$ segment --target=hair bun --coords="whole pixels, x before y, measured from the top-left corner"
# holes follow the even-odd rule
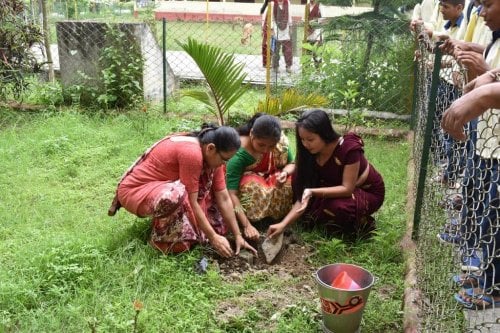
[[[218,126],[216,124],[212,123],[204,123],[201,125],[201,129],[204,130],[214,130],[218,128]]]

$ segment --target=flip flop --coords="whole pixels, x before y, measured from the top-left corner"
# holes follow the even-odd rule
[[[490,295],[480,294],[475,293],[473,288],[463,289],[463,291],[470,300],[465,299],[459,292],[454,295],[455,300],[464,307],[468,309],[481,310],[500,307],[500,300],[494,300]]]
[[[465,289],[480,287],[484,286],[484,279],[480,276],[475,275],[471,274],[457,274],[459,275],[454,275],[452,278],[453,282]]]

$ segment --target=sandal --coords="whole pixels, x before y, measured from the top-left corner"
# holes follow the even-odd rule
[[[453,282],[454,282],[463,288],[467,289],[472,288],[482,287],[484,285],[484,281],[482,277],[477,275],[469,274],[461,273],[463,274],[459,274],[452,277]]]
[[[464,307],[468,309],[481,310],[500,307],[500,299],[495,299],[493,296],[482,293],[482,289],[471,289],[463,289],[458,293],[454,295],[455,300]]]

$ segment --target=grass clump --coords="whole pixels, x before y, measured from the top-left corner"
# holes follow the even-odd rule
[[[147,112],[137,111],[89,114],[69,109],[52,110],[44,113],[22,113],[0,108],[0,153],[3,169],[0,175],[0,287],[0,332],[80,332],[84,331],[115,332],[318,332],[321,318],[314,284],[309,284],[310,293],[293,298],[309,276],[297,276],[287,279],[264,273],[260,276],[244,275],[238,280],[229,281],[211,264],[206,275],[198,275],[194,268],[204,253],[200,247],[186,254],[163,256],[147,245],[149,223],[147,219],[140,219],[122,210],[112,219],[106,214],[118,180],[127,167],[151,144],[171,132],[198,129],[203,117],[201,113],[186,117],[184,111],[171,111],[166,115],[150,107]],[[368,241],[351,242],[327,238],[316,232],[302,234],[303,240],[317,249],[317,254],[309,259],[313,268],[333,262],[350,262],[363,266],[378,278],[370,296],[363,320],[363,332],[400,332],[402,328],[401,304],[403,291],[404,263],[398,243],[404,232],[405,218],[406,165],[409,149],[405,142],[366,137],[366,154],[385,179],[387,190],[386,202],[376,217],[379,227],[378,235]],[[239,304],[240,313],[225,321],[220,320],[217,310],[226,305]]]

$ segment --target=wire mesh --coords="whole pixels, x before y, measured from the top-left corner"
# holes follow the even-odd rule
[[[486,309],[482,301],[495,299],[500,286],[500,277],[496,271],[499,258],[499,254],[496,246],[499,215],[498,174],[498,158],[480,158],[476,145],[478,134],[476,120],[465,127],[468,138],[466,142],[455,141],[441,129],[440,123],[443,113],[462,93],[463,87],[467,80],[466,69],[461,67],[451,56],[441,53],[439,44],[435,44],[423,34],[418,44],[417,82],[415,86],[417,99],[415,105],[416,118],[414,150],[415,170],[422,175],[415,184],[416,191],[422,193],[421,202],[416,203],[414,236],[417,240],[416,260],[419,287],[423,295],[418,304],[422,315],[421,330],[427,332],[495,332],[500,330],[500,311],[494,303]],[[471,304],[470,299],[480,305],[476,307]]]
[[[167,79],[166,93],[171,94],[183,83],[198,85],[204,83],[204,77],[192,59],[178,45],[191,38],[219,47],[228,53],[234,54],[235,62],[243,65],[246,80],[253,88],[251,93],[243,95],[231,109],[245,113],[254,111],[241,108],[257,108],[257,101],[266,99],[266,84],[271,87],[270,94],[278,95],[287,88],[296,87],[305,95],[313,93],[328,97],[333,108],[394,112],[400,114],[409,113],[411,108],[411,63],[406,55],[410,40],[406,21],[397,22],[392,33],[379,40],[381,34],[375,34],[374,43],[370,44],[370,28],[361,33],[356,24],[347,30],[328,32],[324,22],[305,22],[295,12],[290,27],[290,36],[292,48],[292,65],[287,70],[283,53],[278,58],[279,64],[274,71],[271,62],[265,68],[263,48],[266,27],[259,12],[260,6],[252,8],[252,12],[222,16],[209,11],[199,16],[200,8],[194,9],[190,2],[182,3],[187,9],[178,16],[165,19],[165,27],[161,19],[162,12],[158,10],[159,5],[149,1],[139,1],[134,4],[117,4],[97,1],[85,3],[77,1],[54,1],[49,8],[50,24],[50,38],[55,70],[60,73],[66,91],[74,101],[93,100],[113,107],[115,97],[119,106],[130,100],[136,101],[141,99],[116,96],[116,87],[108,88],[115,75],[127,93],[142,89],[142,97],[145,102],[166,102],[162,96],[163,86],[159,79]],[[138,77],[115,66],[115,73],[109,73],[109,68],[105,68],[105,57],[112,57],[109,42],[110,30],[117,28],[131,43],[113,43],[115,49],[122,48],[126,65],[141,67]],[[308,43],[303,26],[311,26],[323,36],[320,43]],[[134,45],[140,49],[142,61],[131,61]],[[46,55],[43,46],[33,48],[41,63]],[[82,66],[78,55],[88,54],[93,54]],[[134,83],[128,86],[122,75],[129,75]],[[34,16],[39,17],[36,6],[30,9]],[[163,72],[162,55],[166,58],[165,74]],[[70,39],[60,40],[64,34],[70,34]],[[106,24],[107,28],[96,28],[98,24]],[[92,87],[89,91],[82,91],[88,84]],[[138,28],[134,24],[145,23],[144,27]],[[341,39],[329,38],[333,35],[340,35]],[[73,72],[69,81],[67,72]],[[76,48],[77,40],[82,50]],[[61,60],[59,52],[65,54]],[[78,24],[65,21],[83,22]],[[87,71],[94,64],[94,69]]]

